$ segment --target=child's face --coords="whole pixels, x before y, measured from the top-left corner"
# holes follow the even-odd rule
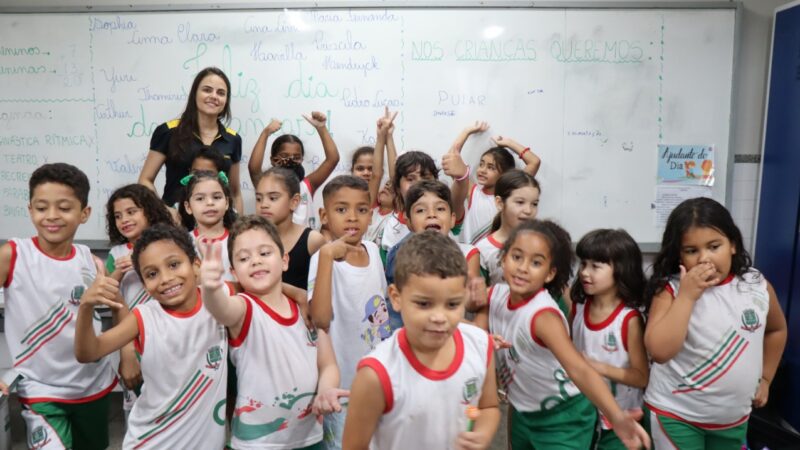
[[[215,164],[212,160],[201,157],[198,157],[193,160],[191,168],[191,172],[202,171],[210,171],[215,173],[219,172]]]
[[[185,207],[188,213],[194,217],[198,224],[208,227],[215,226],[223,220],[224,215],[228,208],[228,202],[221,185],[219,181],[207,179],[198,182],[194,187],[189,200],[185,202]]]
[[[265,294],[269,292],[280,283],[283,271],[288,268],[288,255],[281,256],[279,248],[267,232],[261,229],[251,229],[240,234],[236,239],[233,245],[233,254],[232,273],[236,276],[237,280],[245,291],[257,294]]]
[[[503,202],[499,196],[495,197],[496,206],[502,214],[503,224],[508,226],[511,230],[523,221],[533,219],[536,217],[538,211],[539,197],[539,190],[531,186],[525,186],[512,191],[510,196]]]
[[[113,208],[116,227],[122,235],[129,243],[133,243],[149,225],[143,209],[136,205],[132,199],[128,198],[121,198],[113,202]]]
[[[282,144],[276,155],[270,158],[273,166],[280,166],[290,161],[294,162],[299,164],[303,162],[303,153],[300,144],[293,142],[290,142]]]
[[[197,277],[200,265],[200,260],[191,261],[185,251],[172,240],[160,240],[150,244],[140,253],[138,262],[143,282],[148,293],[152,296],[164,307],[181,312],[190,311],[195,305],[197,289]]]
[[[451,210],[449,204],[432,192],[427,192],[411,206],[409,220],[411,225],[411,229],[415,232],[420,232],[430,230],[434,230],[445,235],[449,233],[453,226],[456,220],[455,215]]]
[[[360,244],[362,236],[366,231],[371,220],[371,208],[369,202],[369,193],[356,189],[345,187],[332,194],[325,203],[325,207],[321,212],[321,219],[336,239],[343,237],[346,243],[354,245]]]
[[[73,240],[79,225],[85,223],[89,217],[92,209],[88,206],[83,208],[72,188],[65,184],[50,182],[46,182],[35,187],[28,208],[31,219],[36,229],[38,237],[47,244],[56,245]]]
[[[434,179],[432,174],[427,172],[422,172],[420,167],[416,166],[412,171],[401,177],[399,181],[400,194],[404,200],[409,189],[412,185],[418,181],[423,180],[432,180]]]
[[[373,172],[373,155],[367,154],[362,154],[356,161],[352,169],[352,174],[357,177],[362,179],[368,182],[371,180]]]
[[[392,185],[391,180],[388,180],[383,186],[380,190],[378,194],[378,201],[379,205],[385,208],[391,208],[393,205],[395,197],[394,192]]]
[[[486,154],[481,157],[478,168],[476,172],[476,179],[479,184],[487,188],[492,187],[495,185],[501,174],[493,156],[489,154]]]
[[[551,250],[546,239],[538,233],[532,232],[519,233],[502,260],[502,265],[504,272],[504,278],[510,288],[511,293],[523,298],[527,298],[536,293],[555,277],[556,271],[552,264]]]
[[[716,229],[708,227],[691,227],[683,234],[681,243],[680,256],[681,263],[687,271],[702,263],[709,263],[713,265],[720,280],[722,280],[729,275],[731,269],[733,256],[737,250],[728,237]]]
[[[256,208],[257,214],[276,224],[281,223],[290,218],[293,212],[297,207],[300,199],[298,195],[290,196],[283,182],[273,176],[261,177],[256,190]]]
[[[203,78],[199,84],[196,94],[196,105],[199,113],[213,116],[217,116],[223,112],[227,101],[227,86],[223,79],[219,76],[214,74],[210,74]]]
[[[614,278],[614,269],[612,264],[587,259],[581,260],[580,267],[578,274],[585,294],[591,296],[610,294],[616,295],[616,288]]]
[[[389,293],[394,309],[401,314],[409,342],[415,350],[429,351],[439,349],[447,343],[464,315],[466,292],[466,278],[462,276],[445,278],[432,275],[411,275],[400,292],[393,283],[389,288]]]

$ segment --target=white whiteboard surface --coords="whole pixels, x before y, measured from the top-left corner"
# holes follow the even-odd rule
[[[315,169],[323,154],[319,140],[300,114],[316,109],[325,111],[342,159],[338,170],[347,171],[353,149],[374,142],[374,125],[385,104],[400,111],[395,136],[399,150],[422,149],[438,160],[462,127],[475,120],[489,120],[492,134],[505,134],[530,147],[542,158],[540,218],[556,218],[577,238],[597,227],[623,227],[643,244],[660,242],[662,230],[655,225],[652,204],[655,197],[657,144],[715,145],[718,167],[712,197],[725,202],[730,148],[731,106],[735,36],[735,9],[641,9],[480,9],[150,12],[115,14],[2,14],[0,22],[0,238],[34,234],[27,213],[27,177],[44,162],[63,161],[80,166],[92,180],[92,219],[78,230],[78,240],[105,240],[104,205],[109,193],[122,184],[135,182],[148,150],[151,130],[182,112],[193,76],[206,65],[222,67],[232,81],[232,127],[243,137],[242,180],[246,180],[247,156],[263,126],[273,117],[285,120],[282,132],[298,134],[306,144],[306,171]],[[489,144],[488,134],[469,140],[463,155],[473,166]],[[253,188],[244,181],[245,210],[253,211]]]

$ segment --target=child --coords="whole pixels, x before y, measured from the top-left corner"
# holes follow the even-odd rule
[[[539,198],[541,191],[538,181],[531,175],[518,169],[512,169],[499,178],[495,188],[495,211],[490,234],[479,241],[476,245],[480,253],[481,269],[488,285],[493,285],[503,281],[503,270],[500,264],[499,253],[511,232],[523,221],[535,218],[538,210]]]
[[[191,231],[197,249],[199,241],[220,241],[225,250],[227,246],[228,229],[236,218],[236,214],[232,207],[231,199],[226,177],[223,172],[200,171],[194,172],[183,179],[181,183],[185,185],[185,199],[181,210],[182,222],[185,228]],[[226,281],[233,281],[234,277],[230,273],[230,266],[226,262]],[[227,254],[223,260],[227,262]]]
[[[321,218],[336,239],[322,247],[311,259],[308,291],[311,315],[315,326],[329,333],[334,349],[341,376],[340,386],[344,389],[349,389],[355,373],[358,360],[377,345],[382,340],[387,339],[398,325],[390,321],[389,308],[385,299],[386,283],[377,246],[371,242],[361,240],[370,220],[370,209],[368,187],[364,180],[348,175],[334,177],[323,189],[324,208]],[[345,413],[336,413],[325,417],[325,446],[340,447]]]
[[[628,449],[639,449],[642,444],[649,447],[649,440],[644,430],[618,406],[608,386],[576,349],[570,340],[568,323],[553,297],[561,293],[571,275],[572,252],[569,234],[551,221],[525,221],[512,231],[501,252],[505,282],[492,287],[487,305],[477,314],[476,323],[487,327],[508,347],[498,352],[499,384],[511,403],[509,440],[513,449],[551,448],[555,447],[585,450],[591,447],[598,413],[592,403],[607,417],[616,433]]]
[[[455,222],[450,190],[445,184],[437,180],[423,180],[414,184],[407,193],[405,214],[408,219],[409,228],[415,233],[420,233],[430,230],[449,236]],[[467,262],[467,282],[469,298],[465,308],[469,311],[473,311],[477,306],[481,306],[486,301],[486,286],[480,271],[480,260],[477,248],[469,244],[457,243]],[[397,250],[407,242],[411,234],[391,249],[387,257],[386,273],[387,283],[393,284]]]
[[[288,259],[288,270],[283,271],[282,282],[291,285],[304,291],[308,287],[309,267],[311,256],[318,251],[325,242],[325,238],[317,231],[292,221],[292,216],[300,202],[300,183],[293,171],[280,167],[273,167],[264,172],[260,177],[256,190],[256,211],[258,215],[265,218],[273,223],[278,231],[281,241],[286,244]]]
[[[119,290],[129,310],[152,299],[133,269],[131,255],[133,245],[146,228],[160,223],[172,225],[172,218],[163,202],[150,190],[140,184],[130,184],[117,189],[110,196],[106,205],[107,230],[111,246],[105,266],[107,273],[119,283]],[[141,372],[139,363],[132,341],[121,350],[118,372],[125,386],[123,407],[126,412],[131,409],[137,395],[132,391],[138,388],[141,381]]]
[[[342,410],[337,398],[349,392],[336,389],[339,378],[330,338],[324,331],[315,332],[308,329],[300,317],[298,304],[282,294],[280,275],[287,266],[287,258],[275,227],[264,218],[256,216],[243,216],[234,223],[228,245],[234,274],[245,293],[230,297],[223,287],[223,267],[219,242],[205,244],[201,276],[204,305],[213,316],[228,328],[231,360],[236,367],[238,382],[236,405],[231,428],[231,448],[317,448],[322,440],[322,426],[316,419],[316,414]]]
[[[368,356],[362,359],[353,385],[344,438],[344,446],[349,449],[367,449],[371,439],[375,449],[401,449],[488,448],[500,420],[496,388],[492,341],[485,332],[474,326],[460,322],[463,317],[467,270],[460,252],[452,240],[437,232],[424,232],[412,236],[400,250],[397,259],[396,282],[388,288],[392,303],[402,315],[405,326],[381,344]],[[465,413],[476,406],[481,411],[474,423],[469,423]]]
[[[453,177],[453,203],[458,205],[457,216],[463,214],[461,207],[468,194],[468,206],[464,220],[463,231],[460,235],[463,242],[475,244],[489,234],[492,223],[491,217],[496,214],[495,197],[495,186],[499,178],[506,172],[515,168],[516,164],[509,148],[526,164],[523,171],[534,177],[538,171],[541,161],[531,150],[506,137],[498,136],[491,138],[496,145],[483,153],[476,171],[477,184],[471,184],[469,178],[471,169],[465,165],[461,156],[461,149],[470,135],[488,130],[487,122],[475,122],[475,124],[467,127],[461,132],[452,145],[450,150],[443,158],[443,168],[446,174]]]
[[[36,232],[36,237],[23,239],[13,238],[0,247],[0,278],[3,282],[5,305],[5,335],[14,368],[23,376],[16,387],[26,424],[28,445],[32,447],[102,449],[108,446],[108,394],[116,384],[116,377],[106,359],[95,358],[91,364],[79,364],[73,356],[73,338],[76,328],[75,315],[86,291],[103,265],[91,255],[88,247],[73,243],[77,228],[89,219],[91,208],[87,205],[90,185],[86,176],[79,168],[63,163],[42,165],[32,173],[29,182],[29,213]],[[85,326],[100,331],[100,321],[90,317]],[[0,389],[8,396],[8,387],[0,381]]]
[[[394,126],[393,122],[398,112],[390,113],[386,106],[384,114],[377,122],[376,152],[369,147],[361,147],[353,154],[351,175],[357,176],[368,182],[370,190],[370,197],[373,208],[372,219],[364,239],[374,242],[380,247],[385,223],[393,209],[393,194],[391,190],[391,179],[381,186],[383,175],[383,168],[384,148],[386,149],[389,174],[393,174],[395,169],[396,151],[393,136]]]
[[[767,403],[770,383],[774,376],[785,345],[787,334],[786,323],[772,287],[758,271],[751,267],[751,259],[743,244],[741,234],[727,210],[713,199],[697,198],[682,202],[669,216],[663,236],[662,247],[653,264],[653,274],[647,286],[646,298],[652,298],[648,323],[645,333],[645,345],[654,362],[645,396],[645,417],[649,422],[656,450],[675,447],[699,449],[739,448],[745,440],[751,406],[760,407]]]
[[[392,189],[395,194],[395,213],[385,222],[381,243],[381,250],[382,258],[385,262],[387,252],[410,233],[404,214],[405,205],[404,198],[410,187],[416,182],[423,179],[433,180],[438,179],[439,171],[433,159],[428,155],[420,151],[410,151],[398,157],[395,166],[395,172],[391,179],[392,183]]]
[[[98,278],[86,294],[87,299],[81,303],[77,317],[74,352],[80,362],[92,361],[119,349],[133,340],[141,363],[143,388],[129,416],[123,445],[124,449],[139,448],[222,448],[225,438],[224,415],[227,369],[227,331],[202,306],[196,274],[200,266],[191,238],[180,228],[159,224],[145,230],[135,244],[132,258],[135,271],[155,300],[138,306],[114,327],[98,336],[90,326],[95,305],[105,304],[115,308],[112,278]]]
[[[203,145],[199,148],[192,161],[191,166],[191,172],[206,170],[216,172],[224,171],[225,163],[225,158],[220,152],[212,147]]]
[[[589,233],[580,240],[575,251],[580,261],[580,268],[571,290],[573,310],[571,316],[573,342],[594,369],[610,382],[611,391],[621,408],[640,414],[642,403],[642,391],[647,384],[649,373],[648,361],[643,340],[644,325],[639,309],[643,303],[645,279],[642,267],[642,257],[638,246],[630,235],[623,230],[599,229]],[[602,450],[625,448],[610,428],[610,422],[601,414],[601,434],[597,448]]]
[[[323,113],[315,111],[308,115],[302,115],[316,130],[322,142],[325,158],[317,169],[305,177],[305,170],[302,164],[304,159],[304,147],[302,142],[296,135],[287,134],[279,137],[272,143],[270,159],[272,166],[280,166],[293,171],[302,182],[301,187],[300,202],[293,214],[293,221],[305,227],[317,228],[319,225],[313,216],[312,205],[313,194],[326,180],[336,167],[339,161],[339,152],[326,126],[327,118]],[[267,141],[270,135],[278,131],[283,126],[281,122],[273,119],[261,133],[254,147],[248,164],[248,168],[253,186],[258,186],[258,179],[262,172],[263,161]]]

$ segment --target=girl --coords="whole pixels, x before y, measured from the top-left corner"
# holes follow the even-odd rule
[[[256,189],[256,211],[258,215],[272,222],[278,231],[281,242],[285,243],[286,253],[289,259],[288,268],[282,275],[282,282],[303,290],[307,290],[309,265],[311,257],[326,241],[322,234],[306,226],[293,222],[292,217],[300,202],[300,183],[293,171],[280,167],[273,167],[264,172],[260,177]]]
[[[106,205],[107,230],[111,247],[106,263],[107,273],[119,283],[119,291],[128,308],[132,310],[137,306],[148,301],[152,298],[147,292],[143,284],[133,269],[130,255],[134,244],[146,229],[157,224],[172,225],[172,218],[163,202],[150,190],[140,184],[131,184],[122,187],[113,192]],[[132,343],[123,347],[120,353],[119,374],[126,388],[130,390],[138,388],[141,381],[141,371]],[[133,392],[125,390],[123,409],[128,412],[136,399]]]
[[[741,234],[728,211],[716,201],[704,197],[683,201],[669,216],[663,236],[661,249],[653,264],[653,274],[647,285],[646,298],[652,298],[648,323],[645,333],[645,345],[654,362],[645,396],[646,418],[649,422],[656,449],[681,448],[709,449],[722,448],[738,448],[745,442],[747,423],[752,406],[761,407],[767,403],[770,382],[774,376],[786,342],[786,323],[772,287],[758,271],[751,267],[751,259],[744,247]]]
[[[642,257],[638,246],[629,234],[623,230],[599,229],[589,233],[579,241],[576,250],[580,263],[579,273],[572,286],[571,295],[573,309],[571,315],[573,341],[576,347],[599,374],[610,381],[611,390],[617,402],[623,409],[641,414],[642,391],[647,384],[649,368],[643,340],[644,325],[639,310],[642,306],[645,281],[642,265]],[[617,449],[625,448],[610,428],[610,423],[606,417],[601,415],[601,433],[597,449]]]
[[[150,149],[137,182],[156,192],[154,181],[162,166],[166,165],[166,181],[163,192],[162,198],[169,207],[175,206],[180,199],[181,190],[180,181],[189,173],[192,160],[200,147],[204,145],[213,147],[225,158],[223,170],[230,181],[232,205],[237,211],[243,211],[240,183],[241,137],[233,130],[224,126],[231,119],[231,84],[225,73],[216,67],[208,67],[199,72],[195,78],[189,92],[186,106],[180,118],[164,123],[154,130],[150,143]]]
[[[511,150],[526,164],[523,171],[535,177],[541,162],[539,157],[528,148],[507,137],[497,136],[491,139],[497,145],[482,153],[476,173],[476,184],[472,184],[469,178],[471,169],[463,163],[461,156],[462,147],[470,135],[486,131],[489,127],[486,122],[475,122],[475,124],[467,127],[460,133],[443,159],[443,165],[446,174],[454,178],[452,187],[454,204],[457,205],[456,217],[463,217],[463,228],[460,234],[462,242],[475,244],[490,233],[491,219],[495,214],[495,187],[498,180],[502,175],[516,166]],[[468,193],[468,207],[464,216],[462,206]]]
[[[416,182],[423,179],[434,180],[438,178],[439,171],[433,159],[427,154],[420,151],[409,151],[398,157],[395,166],[395,172],[392,178],[392,189],[395,194],[395,212],[386,220],[381,241],[381,257],[385,264],[387,252],[410,233],[404,212],[405,206],[404,199],[410,187]]]
[[[236,218],[236,213],[232,210],[231,195],[226,178],[223,172],[216,173],[211,171],[197,171],[184,178],[180,183],[185,183],[185,198],[181,212],[182,222],[185,228],[191,231],[197,248],[198,241],[220,241],[224,249],[227,249],[228,230]],[[230,272],[230,265],[227,265],[226,281],[235,281]]]
[[[208,311],[228,328],[231,358],[236,368],[238,383],[236,406],[231,428],[231,448],[319,448],[323,437],[322,426],[315,415],[342,410],[337,398],[349,392],[337,389],[339,375],[330,339],[324,331],[310,331],[300,317],[298,305],[281,292],[280,274],[288,265],[276,228],[261,216],[246,216],[238,219],[231,231],[232,265],[244,293],[231,297],[224,287],[220,243],[205,244],[201,275],[204,304]]]
[[[325,158],[317,169],[307,176],[302,163],[305,155],[303,143],[297,136],[289,134],[282,135],[273,142],[271,149],[270,161],[272,165],[286,168],[293,171],[301,182],[300,201],[293,215],[293,221],[303,226],[318,227],[318,219],[312,210],[313,195],[317,188],[321,186],[334,170],[339,162],[339,155],[338,150],[326,126],[327,118],[323,113],[315,111],[308,115],[302,115],[316,130],[322,142]],[[281,122],[273,119],[261,133],[253,149],[248,166],[250,176],[253,186],[258,186],[258,179],[262,172],[263,161],[267,141],[270,135],[278,131],[283,126]]]
[[[393,174],[395,169],[396,151],[393,135],[394,126],[393,121],[398,113],[391,113],[386,106],[384,115],[378,119],[377,124],[376,152],[369,147],[361,147],[353,154],[351,175],[359,177],[368,182],[370,190],[370,199],[373,206],[372,219],[364,239],[374,242],[380,247],[383,229],[386,221],[392,211],[394,197],[391,187],[391,178],[381,187],[383,176],[383,166],[384,148],[386,152],[389,173]]]
[[[494,285],[489,294],[488,305],[479,311],[475,323],[489,329],[506,348],[497,352],[498,384],[507,395],[511,405],[509,442],[514,449],[555,448],[590,449],[598,414],[592,403],[609,419],[615,431],[627,448],[639,449],[641,445],[649,446],[649,440],[645,431],[617,405],[607,385],[571,343],[566,317],[558,308],[553,296],[560,294],[571,276],[572,250],[568,233],[551,221],[525,221],[512,231],[501,252],[505,283]]]
[[[511,169],[498,179],[495,189],[495,210],[492,223],[491,233],[475,244],[480,253],[481,270],[489,286],[503,281],[503,270],[500,264],[499,253],[511,232],[524,220],[534,219],[537,215],[540,193],[540,186],[538,182],[532,175],[517,169]]]
[[[142,280],[148,292],[155,300],[140,305],[120,320],[119,324],[96,337],[91,324],[95,306],[102,304],[115,308],[121,306],[113,300],[118,294],[116,282],[109,277],[98,276],[82,297],[78,311],[75,339],[75,356],[80,363],[92,362],[134,341],[141,362],[143,389],[129,416],[123,445],[124,449],[201,448],[222,448],[225,440],[224,412],[227,372],[226,360],[228,351],[226,330],[203,308],[196,275],[200,265],[192,241],[186,232],[176,227],[159,224],[145,230],[135,244],[132,256],[134,270]]]

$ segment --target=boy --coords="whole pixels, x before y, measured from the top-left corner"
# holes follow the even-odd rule
[[[450,190],[448,186],[437,180],[421,180],[411,186],[406,195],[405,213],[410,230],[415,233],[420,233],[428,230],[432,230],[449,237],[456,222],[456,215],[454,211]],[[457,243],[467,261],[468,275],[468,301],[466,307],[467,311],[472,311],[484,304],[486,300],[486,287],[485,282],[480,272],[480,262],[479,251],[474,245]],[[396,258],[399,248],[404,245],[408,237],[394,246],[387,256],[386,271],[387,284],[393,283]]]
[[[60,448],[103,449],[108,446],[108,395],[117,381],[110,365],[104,358],[88,364],[77,363],[73,351],[76,316],[83,292],[92,285],[98,269],[102,272],[102,263],[95,259],[86,246],[73,244],[77,228],[88,220],[92,209],[88,205],[89,182],[85,174],[74,166],[62,163],[42,165],[33,172],[29,181],[29,213],[37,233],[36,237],[25,239],[14,238],[0,248],[0,279],[5,289],[5,332],[14,367],[22,376],[17,388],[26,425],[28,446],[34,448]],[[100,332],[100,321],[93,320],[95,332]],[[7,394],[7,386],[1,385],[3,392]]]
[[[371,441],[375,448],[386,449],[468,448],[483,449],[488,447],[499,423],[500,416],[497,397],[492,342],[486,333],[474,326],[460,322],[463,317],[466,292],[466,264],[457,245],[441,233],[425,232],[411,236],[397,255],[396,280],[388,289],[393,307],[402,315],[404,326],[361,361],[352,387],[343,445],[344,449],[367,449]],[[479,408],[479,417],[467,419],[466,413],[470,406]]]
[[[324,188],[321,220],[328,228],[336,240],[324,245],[310,260],[308,294],[311,299],[310,306],[311,316],[315,326],[327,332],[332,342],[341,376],[340,385],[342,389],[349,389],[359,359],[371,350],[379,340],[374,337],[390,335],[394,328],[389,315],[364,314],[385,299],[386,284],[378,248],[374,243],[361,240],[368,228],[372,213],[367,181],[350,175],[342,175],[331,180]],[[324,425],[325,443],[328,448],[340,448],[345,413],[326,415]],[[375,333],[375,329],[385,328],[388,323],[389,333]]]

